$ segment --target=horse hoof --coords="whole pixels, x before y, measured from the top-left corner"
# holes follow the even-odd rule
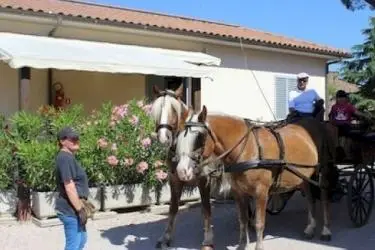
[[[155,247],[158,249],[168,249],[166,248],[170,247],[170,241],[168,241],[162,242],[164,241],[159,241],[157,242]]]
[[[320,240],[323,241],[331,241],[331,235],[321,235]]]
[[[303,238],[308,239],[306,240],[310,240],[314,238],[314,234],[311,234],[303,233]]]
[[[202,245],[201,248],[201,250],[213,250],[214,249],[213,245]]]

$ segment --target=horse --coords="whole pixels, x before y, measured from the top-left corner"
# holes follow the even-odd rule
[[[334,161],[334,145],[329,143],[330,134],[325,124],[313,118],[302,118],[292,123],[284,121],[269,126],[257,124],[253,121],[225,114],[207,114],[207,109],[205,105],[200,112],[190,111],[185,121],[184,128],[178,135],[176,148],[177,168],[185,168],[186,173],[193,171],[198,176],[207,176],[216,171],[225,171],[224,175],[230,175],[231,189],[236,203],[240,228],[239,244],[238,249],[250,250],[250,243],[248,231],[248,199],[250,195],[256,202],[255,227],[257,240],[255,250],[263,250],[263,234],[265,226],[266,205],[269,195],[286,192],[299,188],[303,189],[306,195],[308,203],[308,223],[303,234],[308,238],[313,238],[316,225],[314,209],[314,202],[310,189],[311,184],[318,185],[322,188],[321,197],[323,212],[323,228],[321,232],[321,240],[331,240],[331,234],[329,220],[329,205],[327,195],[327,182],[326,177],[329,171],[329,163]],[[318,176],[317,181],[310,178],[316,175]]]
[[[169,169],[169,180],[171,196],[167,226],[163,234],[158,240],[156,247],[163,249],[170,246],[175,223],[175,219],[178,211],[180,198],[185,185],[193,187],[198,186],[201,198],[202,210],[204,221],[204,237],[201,249],[206,250],[213,249],[213,232],[211,224],[211,209],[210,198],[211,186],[220,185],[220,181],[210,183],[208,178],[203,176],[198,178],[191,172],[185,172],[186,168],[177,167],[172,160],[174,156],[175,139],[176,135],[181,128],[180,125],[184,120],[188,114],[189,108],[180,100],[183,93],[183,84],[175,91],[169,90],[162,91],[154,84],[153,91],[157,98],[153,101],[151,114],[156,124],[157,137],[160,143],[166,146],[168,153],[166,163]]]

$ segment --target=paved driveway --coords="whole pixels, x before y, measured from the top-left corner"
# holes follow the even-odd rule
[[[344,198],[342,204],[334,204],[332,208],[332,224],[333,240],[328,243],[319,241],[318,237],[310,241],[303,240],[300,236],[307,220],[304,199],[297,194],[290,201],[285,209],[280,215],[268,217],[265,233],[265,250],[303,250],[323,249],[332,250],[336,249],[361,250],[374,249],[375,243],[375,213],[368,225],[358,229],[353,228],[348,217]],[[164,229],[167,216],[136,212],[119,215],[115,218],[95,221],[90,221],[88,227],[89,238],[87,248],[89,250],[107,250],[112,249],[145,250],[154,249],[154,244]],[[0,249],[13,250],[40,250],[63,249],[63,232],[61,226],[46,228],[40,228],[30,223],[25,225],[0,226]],[[237,242],[238,236],[238,224],[234,204],[214,204],[214,220],[215,244],[217,250],[233,249]],[[175,238],[172,249],[198,249],[202,238],[202,225],[200,208],[193,208],[180,214],[177,219],[177,224]],[[251,240],[255,240],[255,233],[251,232]]]

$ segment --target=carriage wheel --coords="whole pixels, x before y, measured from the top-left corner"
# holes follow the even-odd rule
[[[285,207],[288,201],[293,195],[295,191],[296,190],[293,190],[285,193],[275,194],[270,195],[269,198],[267,206],[267,212],[272,215],[276,215],[280,213]]]
[[[349,216],[355,227],[360,227],[366,224],[370,217],[372,210],[374,198],[374,186],[373,181],[372,174],[368,167],[362,164],[360,164],[355,166],[355,169],[350,178],[348,186],[348,194],[347,201]]]

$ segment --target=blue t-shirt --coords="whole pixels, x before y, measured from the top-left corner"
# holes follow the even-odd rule
[[[75,216],[76,214],[75,210],[68,197],[65,190],[64,182],[74,181],[77,191],[79,197],[87,199],[89,194],[88,179],[86,174],[84,170],[80,165],[75,158],[73,154],[64,151],[60,151],[56,158],[56,170],[57,190],[59,195],[56,201],[56,210],[60,213],[67,215]]]
[[[289,108],[293,108],[297,111],[303,113],[313,113],[314,109],[314,101],[321,99],[317,93],[314,89],[308,89],[303,91],[301,90],[294,90],[289,93]]]

